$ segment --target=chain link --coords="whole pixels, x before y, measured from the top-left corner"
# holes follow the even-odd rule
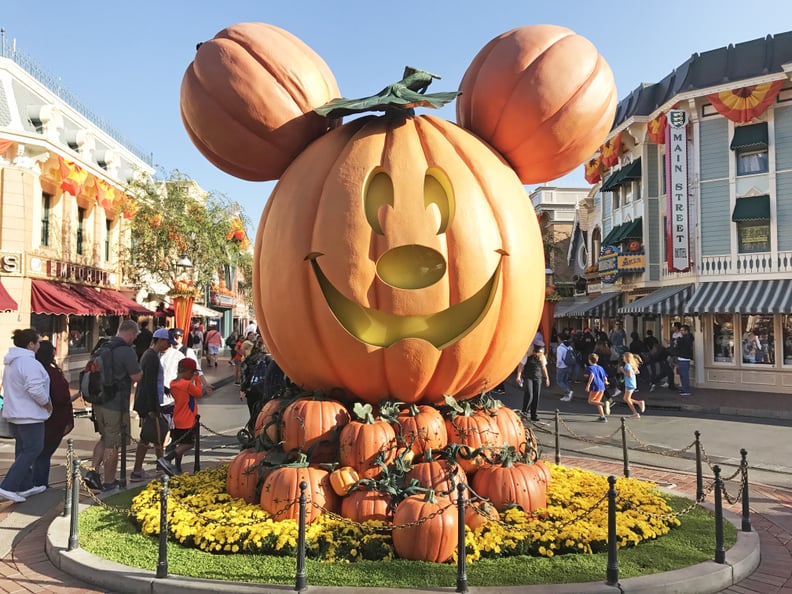
[[[572,437],[581,441],[588,443],[600,445],[605,445],[609,444],[612,438],[620,432],[620,428],[616,428],[609,436],[603,438],[593,439],[584,437],[579,435],[575,432],[572,429],[566,422],[563,418],[560,418],[560,422],[569,432]]]
[[[685,447],[677,450],[661,450],[643,442],[630,428],[629,425],[626,425],[626,431],[638,444],[641,450],[652,454],[669,457],[679,457],[691,450],[691,448],[695,447],[696,442],[695,440]]]

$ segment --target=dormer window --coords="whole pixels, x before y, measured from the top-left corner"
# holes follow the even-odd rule
[[[767,173],[769,169],[768,146],[768,129],[766,121],[756,124],[736,127],[730,147],[735,153],[736,167],[736,176],[743,176]]]

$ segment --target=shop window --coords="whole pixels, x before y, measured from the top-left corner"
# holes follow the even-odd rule
[[[737,227],[738,249],[739,253],[753,253],[770,251],[770,221],[764,220],[756,220],[752,221],[743,221],[737,222]]]
[[[111,238],[112,222],[110,219],[106,219],[106,229],[104,245],[104,257],[105,261],[110,261],[110,250]]]
[[[741,327],[743,331],[741,346],[743,364],[754,365],[775,365],[775,351],[773,321],[773,315],[749,315],[741,315]]]
[[[93,325],[93,318],[88,316],[69,315],[68,338],[68,351],[70,355],[75,354],[88,352],[89,348],[89,342]]]
[[[83,255],[84,251],[84,243],[85,221],[86,209],[78,206],[78,216],[76,238],[76,253],[79,255]]]
[[[731,314],[715,314],[713,317],[713,336],[714,362],[734,362],[734,331],[733,318]]]
[[[47,248],[50,244],[50,224],[51,206],[52,196],[46,193],[42,193],[42,199],[41,230],[40,245]]]
[[[56,315],[47,314],[31,313],[31,322],[30,327],[38,331],[41,337],[52,341],[56,330]]]
[[[782,327],[783,331],[783,349],[784,359],[783,361],[785,365],[792,365],[792,315],[786,315],[783,319],[783,323]]]
[[[736,167],[738,176],[754,175],[768,172],[768,152],[765,148],[765,150],[745,152],[739,151],[736,154]]]

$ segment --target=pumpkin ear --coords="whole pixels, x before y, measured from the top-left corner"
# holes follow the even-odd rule
[[[293,160],[315,139],[337,125],[340,121],[318,116],[313,109],[340,95],[334,76],[325,62],[301,40],[284,30],[264,23],[240,23],[222,30],[211,40],[198,45],[195,58],[186,71],[182,81],[180,102],[182,121],[194,145],[213,164],[227,173],[246,180],[261,181],[278,179]]]
[[[614,78],[609,66],[591,43],[567,28],[551,25],[539,25],[517,28],[490,41],[474,59],[463,77],[457,102],[457,118],[459,125],[475,133],[499,151],[512,166],[523,184],[548,182],[564,175],[588,159],[605,139],[613,124],[617,100]]]

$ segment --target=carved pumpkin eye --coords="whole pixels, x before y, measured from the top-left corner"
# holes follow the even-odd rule
[[[382,207],[387,206],[393,208],[394,202],[394,196],[393,183],[389,175],[382,171],[378,171],[369,178],[364,194],[364,205],[365,215],[369,225],[378,235],[384,235],[379,218],[379,211]]]
[[[437,234],[445,233],[454,216],[455,210],[455,204],[452,187],[448,178],[442,170],[435,168],[430,168],[426,174],[424,182],[424,201],[426,209],[433,205],[439,213],[440,219]]]

